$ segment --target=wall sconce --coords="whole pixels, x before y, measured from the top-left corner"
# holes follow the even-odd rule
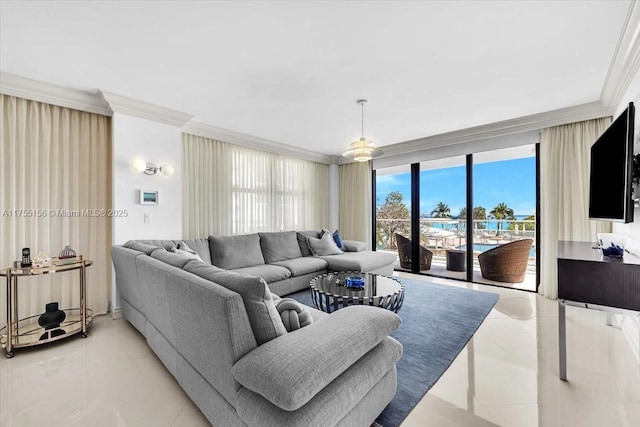
[[[159,166],[155,165],[157,164],[147,162],[140,158],[138,158],[133,160],[130,164],[131,168],[135,171],[140,173],[144,173],[148,175],[155,175],[158,171],[166,176],[170,176],[174,173],[174,169],[171,165],[167,164],[163,164]]]

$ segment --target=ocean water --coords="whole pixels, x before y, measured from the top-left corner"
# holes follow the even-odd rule
[[[464,229],[463,222],[466,220],[461,220],[458,223],[454,222],[436,222],[439,220],[436,218],[421,218],[421,223],[425,225],[428,221],[430,227],[432,227],[455,232],[459,229]],[[493,231],[497,231],[499,221],[495,220],[485,220],[487,221],[478,222],[484,225],[484,228],[481,230]],[[502,230],[507,230],[511,222],[512,221],[502,221]],[[530,215],[515,215],[516,220],[523,220]],[[523,224],[519,224],[520,228]]]

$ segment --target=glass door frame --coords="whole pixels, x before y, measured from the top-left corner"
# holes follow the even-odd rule
[[[421,273],[420,267],[420,163],[411,163],[411,246],[412,266],[411,273],[435,277],[440,277],[455,280],[461,280],[430,273]],[[466,282],[472,283],[487,284],[473,281],[474,270],[473,253],[473,154],[466,154],[466,240],[467,244],[466,255]],[[540,284],[541,227],[540,214],[540,145],[538,141],[535,145],[535,182],[536,188],[535,195],[536,213],[535,217],[536,237],[536,271],[535,290],[520,289],[529,292],[537,292]],[[377,223],[375,202],[372,206],[372,241],[376,242],[376,233]],[[372,168],[372,200],[376,200],[376,170]]]

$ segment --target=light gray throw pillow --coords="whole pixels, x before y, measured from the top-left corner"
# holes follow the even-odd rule
[[[204,262],[200,256],[197,253],[185,250],[186,249],[172,248],[168,251],[170,252],[188,259],[194,259],[199,261]]]
[[[275,301],[276,308],[280,316],[287,331],[291,332],[309,325],[313,323],[313,319],[309,311],[306,307],[295,300],[290,298],[283,298]]]
[[[312,254],[315,256],[319,256],[336,255],[343,254],[343,252],[336,244],[331,234],[326,232],[319,240],[313,237],[307,237],[307,241]]]
[[[170,252],[188,259],[194,259],[199,261],[204,262],[204,261],[196,251],[192,249],[184,242],[180,241],[177,246],[178,247],[173,247],[169,249],[169,253]]]

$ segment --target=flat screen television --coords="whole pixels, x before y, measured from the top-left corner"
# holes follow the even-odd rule
[[[605,220],[628,223],[633,222],[634,204],[632,197],[633,185],[632,181],[634,163],[633,154],[635,109],[633,103],[629,103],[628,107],[608,128],[597,140],[591,148],[589,212],[589,218],[597,220]]]

